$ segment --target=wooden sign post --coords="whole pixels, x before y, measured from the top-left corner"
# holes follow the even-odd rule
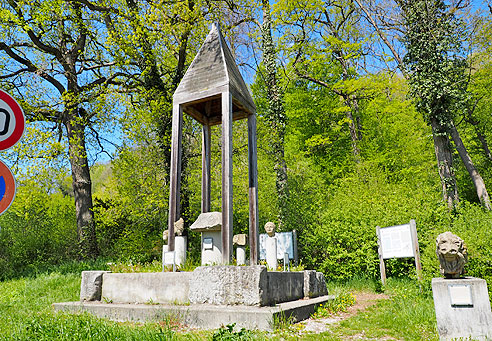
[[[422,281],[422,268],[420,258],[419,247],[415,220],[412,219],[408,224],[393,226],[381,228],[377,225],[376,229],[378,240],[378,251],[380,263],[381,282],[384,286],[386,283],[386,273],[384,259],[395,258],[405,258],[414,257],[417,275],[419,281]]]

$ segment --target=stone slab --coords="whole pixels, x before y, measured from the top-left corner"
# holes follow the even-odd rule
[[[315,297],[326,295],[328,294],[324,274],[313,270],[303,270],[304,278],[304,297],[314,298]]]
[[[194,304],[237,305],[235,304],[266,306],[284,302],[302,299],[304,296],[303,286],[304,280],[304,276],[302,272],[268,272],[266,266],[204,266],[196,268],[193,273],[190,283],[190,302]]]
[[[189,295],[189,285],[192,274],[191,272],[158,272],[156,273],[107,273],[103,275],[102,300],[106,302],[123,303],[187,303]]]
[[[266,267],[262,266],[251,266],[245,267],[239,266],[204,266],[194,269],[190,283],[190,303],[195,304],[234,305],[238,304],[251,305],[266,305],[268,301],[266,296],[268,280]]]
[[[190,230],[199,232],[210,231],[221,231],[222,223],[222,212],[207,212],[205,213],[201,213],[198,217],[196,221],[190,226]]]
[[[432,278],[432,286],[435,309],[436,313],[437,327],[441,340],[451,340],[460,338],[478,340],[488,340],[492,339],[492,316],[486,281],[482,279],[469,277],[465,278],[455,279]]]
[[[232,306],[220,306],[207,304],[187,305],[171,305],[161,304],[157,305],[139,304],[109,304],[98,302],[72,302],[56,303],[52,305],[56,312],[62,312],[77,313],[88,312],[97,316],[116,321],[136,321],[141,322],[158,321],[169,315],[179,318],[181,323],[193,327],[204,329],[215,329],[231,323],[236,323],[237,328],[255,329],[273,331],[273,319],[284,316],[294,323],[306,319],[315,311],[316,307],[335,298],[331,294],[317,298],[300,300],[284,303],[271,307],[244,306],[240,305]]]
[[[100,301],[101,299],[102,288],[103,280],[103,274],[111,272],[109,271],[82,271],[82,275],[80,295],[80,301]]]

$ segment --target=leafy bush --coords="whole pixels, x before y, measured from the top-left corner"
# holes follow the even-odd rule
[[[77,234],[73,198],[57,193],[47,193],[37,188],[20,187],[14,202],[7,212],[0,217],[0,270],[0,279],[9,278],[33,271],[40,267],[45,267],[51,264],[58,264],[64,261],[76,258],[77,252]]]

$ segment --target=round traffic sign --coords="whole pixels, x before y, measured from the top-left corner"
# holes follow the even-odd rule
[[[25,126],[25,118],[21,107],[14,98],[4,91],[0,89],[0,150],[4,150],[11,147],[20,140],[24,132]]]
[[[1,160],[0,162],[0,215],[6,211],[10,206],[14,199],[16,191],[16,185],[15,180],[11,171]]]

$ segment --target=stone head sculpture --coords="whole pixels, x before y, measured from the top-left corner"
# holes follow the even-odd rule
[[[168,239],[168,231],[167,229],[163,231],[163,239],[164,243],[167,243]]]
[[[174,231],[177,236],[182,236],[184,229],[184,222],[183,218],[180,218],[179,220],[174,223]]]
[[[450,232],[446,232],[439,235],[436,240],[436,251],[440,264],[440,273],[446,278],[459,278],[464,272],[464,266],[467,261],[468,254],[466,246],[461,238]]]
[[[274,237],[275,235],[275,224],[272,222],[267,222],[265,225],[265,230],[269,237]]]

